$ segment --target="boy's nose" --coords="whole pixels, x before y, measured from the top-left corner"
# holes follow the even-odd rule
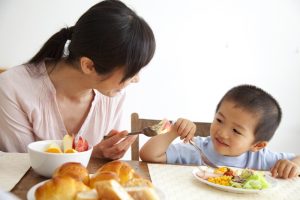
[[[228,131],[225,129],[220,129],[219,131],[219,135],[220,137],[225,139],[229,137]]]

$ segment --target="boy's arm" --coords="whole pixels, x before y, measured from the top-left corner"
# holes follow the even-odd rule
[[[300,169],[300,155],[298,155],[293,159],[292,160],[293,162],[297,164]],[[300,173],[300,172],[299,171],[299,173]]]
[[[185,141],[185,142],[190,140],[194,136],[196,129],[196,125],[191,121],[186,119],[180,118],[176,121],[176,122],[171,128],[171,130],[167,133],[159,135],[156,136],[147,141],[145,145],[141,148],[140,152],[140,156],[143,161],[153,162],[166,163],[167,159],[166,154],[167,149],[174,139],[178,136]]]
[[[298,166],[297,175],[300,176],[300,155],[297,155],[292,161]]]
[[[167,158],[166,156],[166,152],[169,146],[172,142],[178,136],[176,132],[177,131],[172,130],[169,132],[164,134],[158,135],[149,139],[140,150],[140,158],[144,161],[151,162],[166,163]]]

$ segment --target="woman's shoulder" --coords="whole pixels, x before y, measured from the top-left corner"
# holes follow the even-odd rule
[[[42,83],[44,79],[45,78],[41,76],[41,70],[43,69],[38,69],[37,70],[38,66],[35,68],[29,65],[25,64],[21,65],[10,68],[4,72],[0,74],[0,93],[5,94],[5,96],[11,96],[9,97],[18,96],[24,97],[29,96],[36,96],[36,94],[38,94],[42,92],[44,83],[43,85]]]

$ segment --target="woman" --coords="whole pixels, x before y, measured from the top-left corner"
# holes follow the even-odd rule
[[[127,131],[118,131],[120,123],[122,106],[125,96],[123,89],[131,83],[136,83],[139,79],[138,74],[141,69],[148,64],[154,55],[155,47],[155,40],[152,30],[145,21],[123,3],[115,0],[107,0],[96,4],[80,17],[76,24],[72,27],[62,29],[51,37],[34,57],[26,64],[12,68],[0,75],[0,151],[26,152],[28,143],[38,140],[53,139],[61,139],[66,134],[73,134],[87,139],[88,143],[94,146],[93,156],[101,158],[118,159],[122,157],[126,151],[135,140],[134,136],[126,137]],[[104,135],[115,135],[108,139],[102,140]],[[70,45],[65,45],[68,39]]]

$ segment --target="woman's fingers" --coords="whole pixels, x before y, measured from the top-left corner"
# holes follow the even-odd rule
[[[112,137],[105,140],[106,143],[106,145],[105,143],[106,148],[103,148],[103,153],[106,158],[113,159],[118,159],[122,157],[124,157],[123,156],[131,145],[135,140],[138,137],[136,136],[129,136],[125,138],[124,138],[128,133],[127,131],[123,131],[116,135],[116,136],[112,136]],[[114,140],[115,137],[120,134],[121,135],[123,135],[118,139]],[[106,140],[110,140],[109,143]],[[107,145],[110,144],[109,146]]]

